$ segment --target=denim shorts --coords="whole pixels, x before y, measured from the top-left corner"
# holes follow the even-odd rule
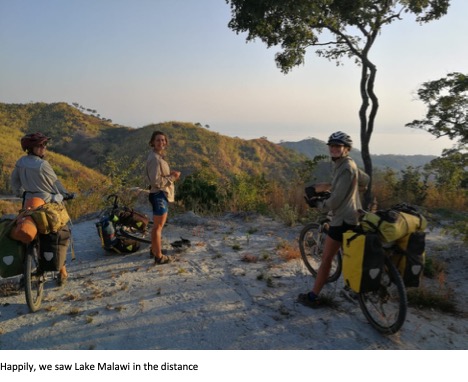
[[[168,213],[169,204],[166,196],[164,192],[160,191],[161,192],[154,193],[150,193],[149,196],[149,202],[151,203],[153,212],[153,216],[161,216],[167,213]]]
[[[356,228],[356,225],[351,225],[344,222],[343,223],[343,224],[339,226],[331,226],[329,227],[328,236],[334,240],[340,242],[344,241],[343,240],[343,233],[349,230],[352,230]]]

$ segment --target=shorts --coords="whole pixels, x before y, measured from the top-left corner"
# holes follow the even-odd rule
[[[340,244],[343,240],[343,233],[349,230],[353,230],[358,226],[356,225],[351,225],[344,222],[341,226],[330,226],[328,232],[328,236],[334,240],[340,242]]]
[[[161,192],[154,193],[150,193],[149,196],[149,201],[152,206],[153,214],[153,216],[161,216],[168,213],[169,205],[169,203],[165,194],[163,191],[159,191]]]

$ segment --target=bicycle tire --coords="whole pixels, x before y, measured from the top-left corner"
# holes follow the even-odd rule
[[[386,257],[382,276],[379,289],[377,291],[358,293],[358,299],[361,309],[369,323],[380,332],[384,334],[394,334],[400,330],[405,321],[407,312],[407,296],[403,281],[399,272],[388,256]]]
[[[120,225],[116,227],[117,234],[127,238],[133,239],[140,242],[144,243],[151,244],[151,233],[153,225],[153,222],[150,221],[144,231],[139,230],[131,227]]]
[[[38,257],[38,248],[36,244],[33,244],[28,246],[26,253],[24,272],[24,283],[26,302],[31,312],[36,312],[40,308],[43,296],[45,277],[44,273],[40,271]]]
[[[301,256],[302,259],[307,268],[314,277],[316,277],[322,261],[323,250],[326,234],[322,230],[322,226],[318,223],[313,222],[306,225],[302,230],[299,237],[299,244]],[[341,248],[338,253],[333,259],[329,275],[326,282],[328,283],[336,281],[340,277],[342,268],[342,263]]]

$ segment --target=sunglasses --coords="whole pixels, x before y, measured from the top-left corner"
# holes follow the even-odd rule
[[[38,144],[37,147],[44,148],[48,147],[47,146],[47,142],[43,142],[45,143]]]

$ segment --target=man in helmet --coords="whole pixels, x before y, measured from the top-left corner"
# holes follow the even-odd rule
[[[19,196],[23,196],[23,206],[27,206],[29,201],[33,198],[41,198],[45,203],[54,202],[59,203],[63,201],[63,197],[68,194],[66,190],[60,182],[48,161],[44,160],[45,151],[49,138],[42,133],[38,132],[25,135],[21,140],[21,148],[28,153],[19,159],[16,164],[11,176],[11,186],[14,193]],[[58,280],[59,285],[63,285],[68,275],[65,265],[60,269]]]
[[[339,131],[332,134],[329,138],[327,143],[333,164],[331,191],[330,197],[323,201],[317,203],[318,208],[329,210],[333,213],[328,234],[325,241],[321,265],[318,272],[312,291],[298,295],[298,302],[310,307],[316,307],[320,305],[320,301],[319,294],[327,279],[330,271],[332,261],[334,257],[338,252],[341,246],[343,233],[348,230],[355,228],[358,223],[358,215],[357,211],[361,208],[361,204],[359,192],[366,189],[369,181],[369,176],[358,168],[353,159],[348,155],[352,147],[353,143],[351,137],[345,133]]]

